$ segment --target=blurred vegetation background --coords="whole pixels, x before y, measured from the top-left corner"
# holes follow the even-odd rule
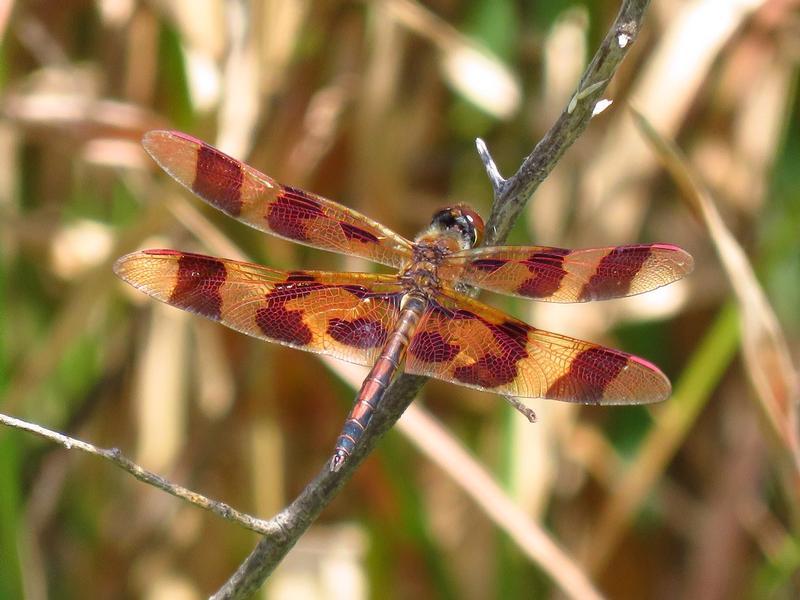
[[[488,217],[492,191],[474,148],[474,138],[484,137],[504,175],[511,175],[568,103],[579,76],[619,9],[618,0],[244,1],[202,0],[4,0],[0,7],[0,410],[124,452],[147,468],[254,515],[269,517],[294,497],[328,457],[355,392],[315,356],[257,342],[128,290],[110,272],[115,257],[140,247],[170,247],[254,260],[279,268],[363,270],[373,266],[269,238],[207,208],[156,169],[137,143],[144,131],[164,126],[188,131],[284,182],[339,200],[409,237],[426,224],[434,209],[454,200],[467,201]],[[531,518],[542,523],[610,598],[787,598],[800,596],[800,484],[790,441],[798,434],[788,394],[782,437],[742,356],[741,308],[709,234],[677,190],[630,116],[636,106],[663,136],[678,141],[757,273],[797,365],[800,337],[800,108],[797,91],[800,50],[800,3],[790,0],[654,0],[641,35],[606,92],[614,103],[595,119],[532,200],[509,241],[571,247],[658,241],[680,244],[695,257],[696,270],[686,281],[638,298],[576,306],[551,306],[497,297],[489,301],[538,326],[635,352],[660,365],[674,382],[674,398],[657,407],[585,408],[535,401],[538,423],[531,425],[499,398],[434,381],[419,400],[480,460]],[[6,428],[0,430],[0,598],[200,598],[220,586],[257,541],[254,534],[140,483],[107,463]],[[552,596],[553,585],[459,488],[397,432],[391,432],[263,588],[269,598],[520,598]]]

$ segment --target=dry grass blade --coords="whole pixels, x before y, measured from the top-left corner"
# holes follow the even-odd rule
[[[521,91],[519,82],[503,63],[484,48],[449,24],[443,21],[421,3],[405,0],[393,0],[385,5],[392,16],[410,30],[430,40],[440,50],[443,73],[450,85],[482,110],[498,118],[507,119],[516,113],[521,103]]]
[[[507,495],[496,481],[463,447],[459,442],[428,413],[421,407],[411,404],[396,425],[428,458],[434,462],[484,511],[486,515],[516,543],[522,552],[552,578],[564,592],[575,598],[601,598],[584,571],[552,538],[538,523],[533,520]]]
[[[730,364],[739,343],[739,332],[736,326],[737,312],[732,304],[728,302],[719,313],[714,323],[704,335],[702,343],[695,349],[675,387],[672,398],[655,414],[655,425],[641,444],[632,463],[617,477],[610,495],[601,509],[584,557],[592,573],[599,573],[608,562],[632,520],[664,476],[665,471],[692,429],[721,377]]]
[[[397,429],[449,477],[483,510],[487,517],[508,535],[528,558],[534,562],[566,593],[575,598],[589,599],[602,597],[595,589],[582,569],[551,537],[540,525],[531,519],[505,492],[497,482],[464,448],[458,441],[427,412],[419,406],[411,404],[396,424]],[[362,369],[323,357],[324,362],[355,389],[359,387],[363,378]]]
[[[218,146],[233,155],[244,155],[250,152],[254,139],[255,126],[260,116],[259,79],[259,64],[256,41],[252,28],[248,26],[248,13],[243,3],[230,2],[226,14],[229,46],[223,70],[223,75],[225,82],[219,116]]]
[[[653,50],[641,66],[630,91],[630,96],[660,131],[667,135],[674,135],[682,125],[704,82],[709,76],[722,51],[748,17],[762,2],[758,0],[701,0],[693,2],[667,3],[671,18],[665,21],[664,29],[657,34]],[[586,175],[584,183],[584,210],[591,219],[591,230],[601,231],[618,244],[635,235],[644,217],[645,191],[642,185],[652,174],[657,166],[628,120],[620,119],[611,125]]]
[[[4,38],[11,13],[15,3],[13,0],[7,0],[0,3],[0,38]]]
[[[135,247],[139,240],[160,225],[162,209],[154,204],[150,211],[144,215],[138,224],[132,227],[126,235],[120,237],[104,259],[84,275],[66,298],[54,319],[47,336],[34,345],[17,367],[1,403],[4,411],[11,412],[18,410],[24,403],[54,371],[62,359],[67,348],[85,333],[96,308],[106,302],[111,291],[106,282],[113,259],[120,253]]]
[[[791,456],[795,469],[795,491],[800,495],[800,441],[798,425],[798,408],[800,393],[798,375],[791,362],[786,340],[777,319],[744,251],[723,221],[709,192],[699,180],[678,148],[659,134],[642,115],[634,111],[636,123],[656,152],[659,158],[705,224],[741,308],[740,315],[743,354],[747,372],[756,393],[779,439]]]

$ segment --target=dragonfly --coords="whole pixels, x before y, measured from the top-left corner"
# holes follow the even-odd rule
[[[571,303],[610,299],[643,293],[676,281],[693,270],[693,257],[678,246],[662,243],[576,249],[541,246],[480,246],[485,224],[477,212],[465,204],[455,204],[435,212],[428,226],[410,241],[364,215],[319,195],[281,184],[248,165],[187,134],[159,129],[143,135],[145,151],[172,177],[214,208],[258,230],[312,247],[368,259],[396,270],[395,274],[359,272],[282,271],[251,263],[170,249],[144,249],[119,258],[113,269],[123,281],[162,302],[213,320],[250,336],[370,367],[337,440],[328,467],[337,472],[352,453],[391,382],[402,371],[501,395],[532,421],[536,416],[519,398],[543,398],[583,404],[618,405],[642,404],[665,400],[672,390],[668,378],[651,362],[624,352],[539,329],[465,294],[471,287],[541,301]]]

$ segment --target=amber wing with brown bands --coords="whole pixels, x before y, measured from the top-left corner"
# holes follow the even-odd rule
[[[446,257],[440,269],[440,277],[465,283],[500,293],[555,302],[581,302],[629,296],[646,292],[671,283],[691,272],[693,265],[692,257],[679,247],[667,244],[641,244],[635,245],[574,250],[540,246],[522,247],[490,247],[467,250]]]
[[[394,267],[401,267],[411,257],[411,243],[401,236],[361,214],[320,196],[280,184],[268,176],[191,136],[180,132],[157,130],[148,132],[143,139],[143,146],[158,164],[176,180],[214,207],[248,225],[265,232],[313,247],[361,257]]]
[[[639,404],[659,401],[668,397],[671,389],[669,381],[659,369],[647,361],[625,353],[568,337],[534,328],[487,305],[447,291],[432,301],[422,318],[408,349],[405,370],[410,373],[433,377],[454,383],[510,396],[551,399],[588,404]]]
[[[220,322],[235,330],[255,337],[312,352],[325,354],[357,364],[370,366],[377,358],[398,317],[402,290],[394,277],[362,273],[284,272],[253,264],[170,250],[146,250],[124,256],[115,263],[115,272],[125,281],[156,299]]]

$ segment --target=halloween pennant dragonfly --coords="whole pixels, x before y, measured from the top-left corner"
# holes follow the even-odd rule
[[[397,275],[274,270],[260,265],[172,250],[150,249],[123,256],[115,263],[115,272],[129,284],[163,302],[222,323],[235,330],[265,340],[371,367],[337,441],[329,468],[338,470],[354,449],[391,381],[400,370],[502,395],[529,417],[533,414],[514,398],[545,398],[587,404],[638,404],[664,400],[672,390],[668,378],[653,364],[635,356],[533,327],[457,291],[464,284],[511,295],[553,302],[580,302],[636,295],[670,283],[692,271],[693,258],[678,246],[658,243],[574,250],[540,246],[477,247],[484,231],[482,217],[463,203],[439,210],[413,243],[361,214],[312,193],[282,185],[249,166],[188,135],[171,131],[151,131],[142,138],[145,149],[168,174],[215,208],[259,230],[316,248],[362,257],[397,269]]]

